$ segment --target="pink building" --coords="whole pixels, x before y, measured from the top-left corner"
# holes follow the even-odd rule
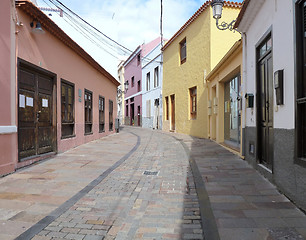
[[[124,63],[124,78],[127,85],[128,83],[128,88],[125,93],[125,124],[130,125],[141,126],[142,106],[141,84],[142,76],[142,68],[141,64],[142,54],[142,47],[138,46],[136,49]]]
[[[142,67],[143,61],[148,62],[152,60],[142,58],[145,56],[160,43],[160,38],[156,38],[156,39],[152,41],[147,44],[139,45],[136,49],[123,64],[124,70],[124,78],[127,85],[128,83],[128,88],[125,93],[124,103],[125,109],[125,119],[124,123],[127,125],[142,126],[142,90],[141,88],[143,79],[142,78]]]
[[[6,126],[5,130],[7,134],[0,134],[0,175],[11,172],[18,168],[82,144],[102,137],[114,132],[114,121],[117,110],[116,99],[116,91],[119,83],[51,20],[33,4],[28,1],[16,1],[16,12],[10,0],[3,0],[1,4],[1,31],[5,29],[7,46],[12,45],[11,49],[6,49],[5,56],[1,61],[1,77],[6,76],[1,82],[7,89],[6,96],[1,96],[0,108],[1,110],[0,125]],[[11,61],[8,62],[9,56],[13,56]],[[10,24],[10,19],[16,20]],[[2,157],[4,152],[8,156]],[[16,48],[13,44],[16,39]],[[12,53],[16,50],[16,55]]]
[[[12,15],[14,12],[14,6],[11,0],[0,0],[0,41],[1,39],[0,48],[0,82],[1,86],[0,103],[0,176],[7,173],[14,171],[17,160],[17,124],[16,113],[17,109],[16,102],[16,66],[15,43],[15,23],[13,22]]]

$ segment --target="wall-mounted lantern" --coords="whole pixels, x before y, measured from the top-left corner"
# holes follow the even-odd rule
[[[236,19],[232,21],[229,23],[224,22],[224,20],[220,25],[219,22],[220,17],[221,19],[222,13],[222,12],[224,4],[224,0],[214,0],[211,2],[211,6],[213,11],[213,18],[217,19],[216,20],[216,27],[220,30],[225,30],[227,29],[234,32],[236,31],[240,33],[238,30],[233,28],[234,25],[236,21]]]
[[[36,34],[42,34],[46,32],[42,29],[41,24],[39,21],[35,20],[33,20],[30,24],[31,29],[32,27],[32,32]]]

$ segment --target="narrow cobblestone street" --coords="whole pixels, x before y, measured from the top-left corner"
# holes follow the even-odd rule
[[[40,163],[0,179],[0,240],[23,239],[45,240],[56,239],[108,240],[113,239],[198,239],[251,240],[304,239],[306,232],[306,216],[297,208],[271,184],[240,158],[222,147],[208,140],[193,138],[189,136],[130,127],[125,127],[120,133],[80,146]]]

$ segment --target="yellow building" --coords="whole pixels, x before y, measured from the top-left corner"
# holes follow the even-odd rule
[[[227,30],[223,31],[217,29],[215,20],[212,16],[212,11],[210,5],[210,1],[206,1],[198,10],[163,47],[163,57],[164,61],[163,70],[163,130],[168,131],[174,131],[194,136],[208,138],[209,130],[207,112],[208,92],[205,77],[217,64],[220,60],[236,41],[241,37],[239,33]],[[230,22],[237,17],[241,7],[240,3],[226,2],[225,0],[223,14],[221,21]]]
[[[243,95],[241,89],[242,77],[241,79],[242,61],[242,47],[241,40],[238,40],[215,67],[207,76],[206,79],[208,91],[208,121],[209,127],[208,136],[215,141],[233,149],[242,155],[242,138],[241,129],[242,105]]]

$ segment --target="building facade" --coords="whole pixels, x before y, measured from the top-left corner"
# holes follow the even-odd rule
[[[208,94],[208,111],[209,133],[210,138],[238,152],[242,155],[242,135],[241,133],[242,129],[241,125],[242,105],[242,99],[243,95],[241,87],[243,79],[241,78],[242,68],[242,43],[239,39],[232,47],[211,72],[207,75],[206,80],[209,93]]]
[[[124,75],[124,67],[123,65],[124,61],[121,61],[118,66],[118,78],[120,85],[117,90],[117,106],[118,110],[117,115],[119,119],[119,123],[120,125],[124,124],[125,110],[124,102],[125,102],[125,84]]]
[[[235,26],[243,33],[243,90],[247,97],[254,96],[254,103],[248,98],[245,102],[244,116],[242,120],[245,158],[264,175],[277,185],[279,189],[295,202],[299,206],[306,210],[306,166],[305,141],[306,137],[305,104],[306,93],[305,88],[305,40],[305,7],[306,3],[304,0],[282,1],[254,0],[246,0],[239,15]]]
[[[123,64],[124,70],[124,74],[125,84],[128,86],[125,92],[125,96],[124,100],[125,104],[125,125],[140,126],[142,125],[141,119],[142,113],[142,97],[141,90],[142,82],[141,84],[142,79],[142,75],[141,60],[143,56],[142,53],[142,46],[138,46],[134,52],[130,56]]]
[[[210,7],[210,1],[206,1],[198,10],[174,35],[163,47],[163,85],[162,89],[163,97],[163,130],[168,131],[174,131],[187,134],[194,136],[208,138],[209,137],[209,125],[207,116],[208,108],[208,91],[205,79],[206,75],[211,71],[225,54],[240,37],[239,33],[234,33],[227,31],[221,31],[216,28],[215,21],[212,17],[212,11]],[[224,15],[222,20],[229,21],[236,18],[242,4],[230,2],[225,2],[224,7]]]
[[[161,45],[160,38],[158,38],[159,44],[156,45],[148,54],[144,56],[142,63],[142,106],[143,110],[142,121],[142,127],[147,128],[158,129],[162,129],[162,74],[163,76]],[[156,43],[156,39],[153,43],[155,45]]]
[[[0,45],[0,81],[2,92],[0,95],[0,114],[1,112],[0,122],[0,176],[6,174],[15,170],[15,165],[17,161],[17,153],[16,149],[17,143],[17,119],[15,114],[17,109],[16,100],[16,66],[15,34],[15,24],[14,19],[16,19],[14,11],[15,7],[13,1],[7,0],[0,1],[0,25],[1,39],[2,43]]]
[[[9,161],[10,168],[3,167],[2,175],[57,153],[104,136],[114,132],[114,120],[116,116],[117,108],[115,102],[118,82],[40,10],[32,3],[28,1],[16,1],[16,5],[11,5],[11,1],[4,1],[9,3],[11,11],[5,12],[10,14],[9,19],[13,19],[14,23],[6,25],[6,29],[12,29],[10,43],[17,42],[11,48],[10,56],[11,66],[5,65],[10,70],[11,80],[6,80],[4,86],[8,89],[7,93],[12,106],[11,110],[4,108],[3,110],[10,118],[1,117],[1,121],[5,120],[7,125],[16,126],[17,130],[15,134],[4,134],[7,140],[10,136],[9,146],[0,144],[1,153],[11,150]],[[12,72],[18,73],[16,77]],[[12,84],[16,82],[17,86]]]

